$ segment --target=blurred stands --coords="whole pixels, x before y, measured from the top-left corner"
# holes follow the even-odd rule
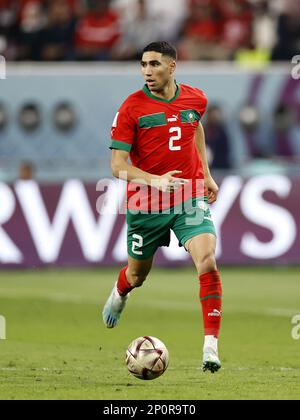
[[[206,142],[208,158],[211,168],[216,169],[227,170],[233,168],[232,149],[229,137],[227,130],[226,124],[221,106],[215,104],[209,106],[206,112],[204,123]]]
[[[180,60],[240,60],[240,54],[246,51],[255,58],[257,52],[264,52],[258,56],[274,60],[289,60],[292,56],[300,53],[300,0],[115,0],[0,0],[0,52],[10,61],[28,60],[39,61],[96,60],[127,60],[136,59],[144,45],[151,41],[164,39],[172,42],[178,47]]]
[[[20,165],[25,161],[33,162],[37,179],[43,181],[58,181],[73,177],[89,180],[110,176],[109,129],[115,113],[124,99],[142,86],[138,63],[129,61],[138,60],[144,46],[155,40],[167,40],[176,45],[181,62],[177,69],[178,81],[197,86],[208,92],[210,106],[204,120],[210,163],[215,170],[254,173],[271,167],[277,171],[299,168],[300,154],[300,107],[299,81],[290,77],[292,57],[300,53],[300,0],[50,0],[0,0],[0,55],[4,55],[11,70],[6,82],[0,80],[0,179],[13,180],[17,178]],[[245,64],[243,72],[236,64]],[[276,71],[277,61],[283,62]],[[191,60],[195,67],[188,67]],[[36,62],[37,67],[27,62]]]

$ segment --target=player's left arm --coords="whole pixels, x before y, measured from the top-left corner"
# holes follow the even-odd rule
[[[205,139],[205,135],[204,130],[200,121],[197,127],[195,135],[195,140],[196,144],[200,157],[203,166],[204,174],[204,181],[208,191],[208,203],[210,204],[216,201],[219,189],[218,186],[211,175],[208,163],[206,151]]]

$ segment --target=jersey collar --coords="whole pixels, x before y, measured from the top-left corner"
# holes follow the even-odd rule
[[[177,87],[174,97],[169,100],[164,99],[156,96],[151,93],[146,84],[144,86],[142,90],[148,97],[161,102],[170,103],[177,99],[180,93],[180,86],[175,80],[175,83]]]

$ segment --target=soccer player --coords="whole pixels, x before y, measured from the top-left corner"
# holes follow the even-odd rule
[[[204,339],[202,368],[215,373],[221,366],[218,354],[218,338],[221,320],[221,305],[222,291],[220,278],[215,259],[216,236],[208,205],[217,200],[218,188],[210,173],[206,156],[205,137],[200,120],[204,113],[207,105],[207,99],[203,91],[187,85],[177,83],[174,78],[177,54],[173,46],[166,42],[154,42],[144,48],[141,63],[141,68],[145,83],[144,87],[127,98],[115,116],[112,128],[112,157],[111,164],[113,175],[128,182],[127,186],[128,264],[122,269],[102,312],[104,324],[109,328],[115,327],[125,306],[130,291],[143,284],[151,268],[154,254],[160,246],[169,246],[171,228],[177,237],[180,245],[191,255],[197,270],[200,282],[200,299],[202,306],[204,329]]]

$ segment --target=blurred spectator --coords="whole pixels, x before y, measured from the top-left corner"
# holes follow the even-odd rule
[[[285,5],[285,9],[279,17],[277,32],[278,41],[274,48],[272,56],[273,60],[289,60],[295,55],[300,54],[300,0],[286,0]]]
[[[40,60],[41,38],[41,30],[45,27],[46,21],[46,17],[42,1],[40,0],[27,0],[29,1],[22,0],[19,15],[19,24],[17,33],[18,51],[17,59],[22,60]]]
[[[112,58],[119,60],[124,60],[139,59],[141,55],[143,48],[155,39],[163,39],[161,28],[163,27],[163,23],[161,19],[160,15],[151,15],[147,7],[146,0],[137,0],[136,5],[135,14],[132,14],[130,19],[123,25],[122,36],[119,43],[116,46],[112,54]]]
[[[218,59],[224,59],[226,53],[219,45],[221,34],[220,16],[212,1],[208,0],[191,0],[189,14],[181,33],[181,42],[179,42],[179,56],[181,59],[194,60],[201,59],[205,60]]]
[[[260,116],[258,108],[254,105],[250,103],[247,103],[240,108],[239,113],[239,124],[245,139],[246,145],[248,150],[248,154],[250,158],[260,158],[265,157],[266,153],[263,149],[259,143],[259,140]]]
[[[272,137],[273,139],[273,151],[275,155],[285,158],[291,158],[297,154],[297,151],[293,149],[293,144],[292,131],[296,124],[296,116],[294,110],[290,107],[284,103],[280,103],[274,111],[273,118],[273,128],[274,132]]]
[[[30,162],[28,161],[24,161],[26,162],[22,162],[19,167],[18,178],[20,180],[30,180],[35,178],[35,169],[34,165]]]
[[[276,41],[276,16],[274,11],[271,7],[269,0],[255,0],[254,5],[254,19],[252,29],[253,34],[252,39],[255,48],[260,49],[271,51]]]
[[[150,14],[155,16],[159,15],[163,23],[161,30],[162,32],[162,38],[167,40],[170,42],[175,42],[178,38],[182,27],[187,17],[188,11],[188,0],[147,0],[148,5]]]
[[[16,56],[13,51],[11,51],[13,37],[14,37],[13,31],[16,24],[17,14],[17,9],[18,5],[16,0],[0,0],[0,54],[4,54],[7,59],[12,59]]]
[[[7,125],[9,120],[8,111],[6,105],[4,103],[0,102],[0,131],[4,130],[5,129]]]
[[[120,24],[118,16],[110,7],[110,0],[90,0],[89,2],[90,6],[87,12],[78,22],[75,33],[75,47],[77,60],[106,60],[110,58],[111,49],[114,47],[120,36]]]
[[[231,166],[231,158],[229,138],[225,127],[224,118],[222,110],[220,106],[216,105],[212,105],[207,108],[205,123],[205,131],[206,143],[208,151],[208,157],[212,168],[219,169],[229,169]]]
[[[41,34],[41,60],[51,61],[53,60],[57,61],[70,59],[74,59],[73,46],[73,35],[75,30],[76,18],[73,13],[71,4],[64,0],[54,0],[49,3],[47,11],[47,24]]]
[[[158,18],[161,23],[161,27],[159,29],[159,33],[155,33],[155,28],[153,28],[151,41],[159,39],[164,39],[174,43],[178,38],[182,25],[186,18],[188,9],[188,0],[144,0],[144,7],[149,20]],[[138,23],[137,20],[139,15],[138,11],[140,7],[139,0],[112,0],[112,7],[119,13],[122,23],[127,27],[130,22]]]
[[[252,25],[253,16],[250,5],[247,0],[227,0],[225,3],[218,0],[190,0],[190,13],[182,32],[182,41],[180,45],[180,51],[183,59],[188,59],[221,60],[232,59],[236,51],[241,48],[251,47]]]
[[[239,49],[251,47],[251,43],[253,16],[249,1],[245,0],[228,0],[225,2],[218,2],[218,7],[222,15],[222,24],[221,45],[228,51],[229,57],[233,57],[235,52]]]

